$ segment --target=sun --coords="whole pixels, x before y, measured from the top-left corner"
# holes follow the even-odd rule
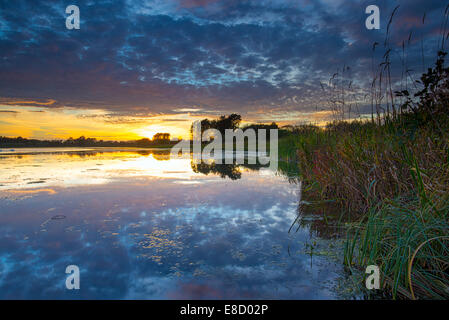
[[[133,133],[139,136],[139,137],[153,139],[157,133],[169,133],[171,138],[175,139],[180,137],[183,139],[188,138],[190,133],[190,126],[191,122],[187,121],[164,121],[164,123],[157,123],[149,124],[137,127],[133,130]]]
[[[137,133],[141,136],[146,138],[153,139],[154,135],[158,133],[167,133],[171,131],[170,128],[165,127],[165,126],[152,125],[150,126],[139,129]]]
[[[139,134],[142,136],[149,139],[153,139],[154,135],[158,132],[147,130],[141,130],[143,131]]]

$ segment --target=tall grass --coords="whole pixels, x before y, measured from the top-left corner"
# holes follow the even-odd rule
[[[290,134],[279,141],[279,155],[290,163],[295,162],[309,196],[325,200],[332,200],[345,212],[358,217],[357,222],[352,222],[348,231],[344,255],[346,265],[351,269],[363,270],[369,265],[380,266],[382,288],[391,298],[426,299],[449,299],[449,71],[445,59],[445,43],[449,35],[446,30],[449,23],[449,4],[444,13],[436,64],[423,73],[419,80],[415,80],[408,65],[406,50],[411,44],[412,34],[402,44],[402,79],[392,81],[392,68],[390,39],[393,19],[399,8],[395,8],[390,18],[384,43],[385,53],[376,70],[373,59],[373,80],[367,96],[371,103],[371,118],[364,121],[343,121],[351,118],[351,113],[358,109],[356,91],[348,77],[348,67],[344,67],[342,72],[333,75],[327,86],[322,85],[323,90],[329,94],[329,106],[337,120],[323,128],[309,125],[292,128]],[[373,52],[379,44],[373,44]]]
[[[449,204],[447,200],[443,207],[439,208],[437,214],[431,202],[423,205],[418,197],[403,197],[382,202],[370,209],[361,223],[355,225],[345,247],[345,263],[351,267],[355,265],[359,266],[376,265],[382,270],[383,289],[388,290],[393,298],[405,298],[414,299],[418,298],[439,299],[449,299],[448,249],[449,237],[448,227],[449,215]]]
[[[387,116],[380,121],[337,121],[324,128],[309,126],[295,128],[290,135],[280,140],[280,155],[290,160],[295,159],[304,182],[321,199],[334,200],[347,212],[356,213],[360,220],[349,229],[345,253],[345,263],[351,268],[363,269],[368,265],[374,264],[380,266],[383,287],[393,298],[428,299],[449,299],[449,112],[449,68],[445,68],[445,52],[440,52],[436,65],[420,78],[423,88],[412,97],[409,93],[402,105],[396,107],[390,100],[391,117]]]
[[[311,126],[299,128],[280,142],[280,153],[284,158],[295,159],[304,183],[317,198],[336,201],[344,211],[354,213],[360,218],[348,232],[348,239],[345,252],[345,263],[352,268],[357,267],[362,269],[368,265],[374,264],[379,266],[382,272],[383,287],[394,298],[449,298],[449,161],[448,138],[430,124],[411,129],[400,120],[379,125],[371,122],[336,122],[323,129]],[[449,132],[448,117],[440,122],[440,127]]]

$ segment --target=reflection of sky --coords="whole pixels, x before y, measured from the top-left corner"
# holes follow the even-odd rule
[[[194,174],[190,166],[190,159],[174,159],[170,161],[160,161],[159,157],[164,159],[170,155],[149,154],[144,156],[134,152],[106,152],[93,155],[88,153],[58,153],[48,157],[48,152],[23,154],[25,149],[16,149],[14,155],[2,154],[0,160],[0,190],[29,188],[35,186],[43,187],[54,186],[76,186],[90,184],[104,184],[118,178],[138,176],[148,176],[164,178],[175,178],[190,179]]]
[[[46,177],[61,169],[52,167],[57,163],[74,169],[80,182],[76,184],[64,183],[73,179],[72,174],[68,172],[60,177],[60,182],[51,186],[52,192],[38,192],[43,185],[28,186],[26,190],[18,183],[16,192],[10,188],[0,194],[0,298],[106,298],[119,299],[222,298],[315,299],[336,297],[331,289],[341,270],[337,263],[323,256],[310,257],[305,251],[305,244],[311,242],[309,229],[301,229],[296,233],[288,235],[288,230],[295,217],[297,204],[297,185],[291,185],[282,177],[244,171],[240,180],[234,181],[191,173],[190,162],[180,164],[169,161],[157,161],[150,155],[129,154],[125,157],[102,154],[102,159],[91,157],[82,158],[57,155],[25,158],[29,165],[39,164],[41,176],[35,172],[33,178]],[[103,183],[89,183],[89,171],[85,170],[91,163],[101,162],[114,173],[122,165],[126,171],[136,164],[136,174],[115,175]],[[81,291],[65,290],[65,266],[75,264],[81,268]],[[162,164],[166,171],[175,170],[190,173],[169,179],[159,174],[137,174],[143,164]],[[12,162],[7,165],[9,174],[22,168],[15,168]],[[66,219],[50,219],[58,215],[64,215]],[[19,159],[15,159],[18,166],[25,164]],[[198,180],[202,183],[177,183]]]

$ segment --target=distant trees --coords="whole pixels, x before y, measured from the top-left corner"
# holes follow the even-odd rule
[[[42,140],[22,138],[23,137],[11,138],[0,136],[0,148],[39,147],[153,147],[156,145],[165,145],[169,146],[174,145],[179,141],[171,141],[171,137],[170,133],[156,133],[152,140],[147,138],[129,141],[105,141],[94,138],[87,138],[83,135],[75,139],[71,137],[65,140]],[[229,129],[234,131],[240,128],[242,117],[237,114],[232,114],[228,116],[223,115],[214,120],[206,119],[201,120],[201,134],[208,129],[215,129],[219,131],[224,139],[226,130]],[[256,131],[260,129],[265,129],[267,140],[270,139],[270,129],[279,129],[279,138],[288,133],[286,129],[280,129],[276,123],[272,122],[271,124],[251,124],[241,127],[242,130],[253,129]],[[191,136],[193,136],[193,123],[191,129]],[[177,139],[182,141],[182,138]]]
[[[45,140],[43,141],[35,139],[30,139],[19,137],[15,138],[11,138],[5,137],[0,136],[0,148],[6,148],[29,147],[53,147],[62,146],[63,141],[61,140]]]
[[[95,138],[87,138],[84,136],[82,136],[77,139],[74,139],[71,137],[64,142],[63,144],[67,145],[80,146],[91,146],[96,144],[97,143],[97,139]]]
[[[161,142],[169,142],[170,140],[170,134],[168,133],[158,133],[153,136],[153,141],[156,142],[160,143]]]
[[[205,119],[201,120],[201,134],[209,129],[215,129],[219,131],[224,138],[225,130],[230,129],[235,130],[239,127],[242,120],[241,116],[237,114],[232,114],[228,116],[222,115],[218,120],[213,120]],[[193,137],[193,123],[190,132]]]
[[[243,127],[243,130],[250,129],[258,130],[259,129],[264,129],[268,130],[273,129],[279,129],[279,126],[274,122],[270,123],[272,124],[250,124]]]
[[[228,116],[220,116],[220,118],[216,120],[212,120],[206,119],[201,120],[201,134],[203,134],[206,130],[211,129],[215,129],[219,131],[224,139],[225,135],[225,130],[230,129],[234,131],[239,129],[242,119],[240,115],[236,114],[232,114]],[[280,128],[274,121],[270,124],[249,124],[240,128],[244,131],[248,129],[256,130],[256,134],[260,128],[266,130],[266,136],[268,141],[270,138],[270,129],[278,129],[278,137],[280,138],[288,134],[287,128]],[[191,138],[193,138],[193,123],[190,130]]]
[[[156,145],[167,145],[169,146],[177,142],[170,142],[170,134],[166,133],[161,133],[154,136],[157,138],[152,140],[147,138],[139,139],[141,140],[123,141],[108,141],[98,140],[95,138],[86,138],[84,135],[76,139],[72,137],[65,140],[42,140],[22,138],[23,137],[11,138],[0,136],[0,148],[9,148],[32,147],[153,147]]]
[[[232,114],[227,117],[226,116],[222,116],[217,120],[211,122],[211,125],[216,127],[215,128],[219,131],[220,131],[222,135],[224,135],[226,129],[236,130],[239,127],[242,120],[241,116],[237,114]]]
[[[152,142],[151,140],[147,138],[145,138],[135,141],[135,143],[137,147],[144,147],[149,146],[153,143]]]

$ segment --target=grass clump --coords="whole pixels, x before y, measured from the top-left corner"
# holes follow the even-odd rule
[[[351,223],[345,250],[345,262],[349,268],[363,269],[370,265],[380,266],[382,287],[393,298],[426,299],[449,299],[449,293],[449,137],[449,68],[444,67],[445,53],[440,52],[435,66],[422,76],[423,89],[412,96],[407,92],[396,93],[407,99],[394,115],[383,114],[383,118],[370,121],[334,122],[323,128],[308,126],[294,128],[290,135],[280,140],[280,154],[282,158],[295,159],[301,176],[306,185],[311,186],[315,196],[325,200],[334,200],[347,212],[355,213],[359,217],[357,223]]]
[[[354,225],[345,247],[345,262],[349,267],[358,266],[378,265],[382,273],[382,288],[390,294],[392,298],[404,298],[445,299],[449,298],[449,286],[448,261],[449,251],[448,247],[449,239],[448,225],[449,217],[449,202],[437,211],[430,202],[423,206],[418,196],[383,201],[377,206],[373,206],[359,223]]]

